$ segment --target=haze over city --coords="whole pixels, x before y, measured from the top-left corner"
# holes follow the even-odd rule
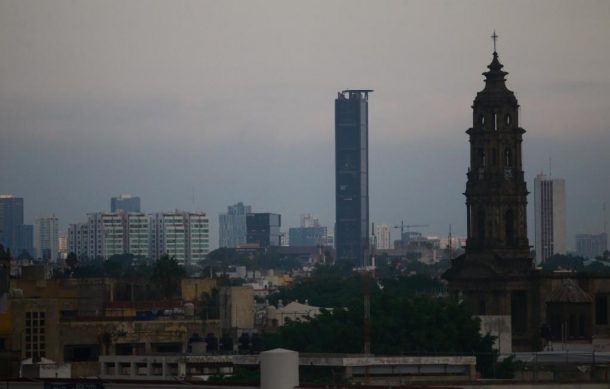
[[[610,2],[551,1],[469,2],[261,1],[238,2],[166,1],[45,2],[0,0],[0,166],[0,191],[25,198],[26,221],[55,212],[63,226],[83,220],[85,213],[108,209],[111,196],[128,192],[142,197],[142,210],[149,212],[180,209],[205,211],[210,215],[212,248],[217,244],[217,215],[239,200],[252,205],[254,211],[281,213],[283,228],[298,225],[298,215],[307,212],[319,214],[324,225],[334,225],[334,97],[345,88],[370,88],[369,111],[371,221],[392,224],[401,222],[430,224],[425,233],[447,235],[449,223],[456,234],[465,235],[466,217],[463,195],[469,159],[467,130],[472,124],[471,105],[477,91],[483,89],[483,71],[492,58],[491,32],[498,31],[498,54],[508,73],[508,87],[516,92],[521,108],[520,124],[524,129],[524,168],[529,191],[533,190],[533,176],[552,167],[552,175],[566,179],[568,242],[572,246],[574,233],[602,231],[602,203],[610,203],[610,53],[608,49]]]

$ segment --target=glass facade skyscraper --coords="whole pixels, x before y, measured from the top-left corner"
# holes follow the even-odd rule
[[[346,90],[339,93],[335,103],[335,156],[336,178],[336,222],[335,243],[338,262],[350,262],[356,265],[367,265],[366,257],[368,250],[369,224],[368,165],[368,93],[373,90]]]

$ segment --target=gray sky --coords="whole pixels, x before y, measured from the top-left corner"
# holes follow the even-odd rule
[[[370,182],[372,221],[393,224],[400,222],[431,224],[424,232],[446,235],[450,222],[457,234],[465,234],[464,192],[469,150],[465,131],[471,124],[471,103],[483,84],[482,73],[491,60],[493,28],[499,33],[498,53],[521,105],[521,124],[526,130],[524,147],[526,178],[532,192],[534,175],[552,164],[553,176],[566,178],[568,215],[568,244],[573,247],[573,233],[601,231],[603,202],[610,204],[610,1],[298,1],[111,1],[56,1],[0,0],[0,192],[26,197],[26,219],[55,212],[63,225],[84,220],[85,213],[109,208],[110,197],[124,192],[141,195],[145,212],[176,209],[203,210],[211,215],[213,244],[217,245],[217,214],[239,200],[252,205],[255,211],[281,212],[284,226],[297,225],[300,212],[318,213],[331,228],[334,221],[334,99],[338,90],[349,88],[374,88],[370,101]]]

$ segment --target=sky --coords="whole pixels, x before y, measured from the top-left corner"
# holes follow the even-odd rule
[[[284,229],[298,225],[300,213],[317,213],[324,225],[334,224],[334,98],[343,89],[373,89],[369,103],[371,221],[378,223],[428,224],[422,233],[446,236],[451,223],[454,234],[465,235],[466,216],[464,195],[469,149],[466,131],[472,124],[471,102],[484,85],[482,73],[491,60],[493,48],[490,36],[496,29],[499,58],[509,73],[507,85],[519,98],[524,139],[524,166],[528,187],[533,192],[533,177],[543,171],[566,180],[568,245],[574,248],[574,234],[601,232],[603,224],[602,204],[610,201],[610,1],[521,0],[499,1],[382,1],[332,0],[166,1],[142,0],[66,1],[0,0],[0,192],[25,197],[26,222],[54,212],[63,226],[85,220],[86,213],[110,209],[110,197],[127,192],[141,197],[144,212],[179,210],[205,211],[210,215],[212,246],[217,244],[218,214],[237,201],[252,205],[254,212],[280,212]],[[529,195],[529,234],[533,245],[533,195]]]

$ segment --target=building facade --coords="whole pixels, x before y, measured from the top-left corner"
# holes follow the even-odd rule
[[[565,193],[565,180],[558,178],[552,179],[542,174],[535,176],[534,185],[535,242],[536,264],[540,265],[548,258],[555,254],[566,254],[566,216]]]
[[[280,233],[281,221],[281,215],[272,213],[249,213],[246,220],[247,226],[247,244],[256,244],[260,247],[264,248],[273,247],[277,247],[281,245]]]
[[[124,213],[123,220],[125,235],[125,252],[140,257],[149,257],[149,237],[150,233],[149,228],[149,218],[147,214],[139,212]]]
[[[35,255],[33,245],[33,225],[24,225],[24,199],[20,197],[16,197],[12,195],[0,195],[0,243],[11,252],[12,256],[18,257],[25,249],[31,256]]]
[[[608,250],[608,238],[607,233],[603,232],[598,234],[576,234],[576,254],[582,257],[587,258],[595,258],[604,255],[604,252]]]
[[[34,229],[34,248],[36,257],[48,261],[54,261],[58,259],[59,245],[58,218],[53,215],[48,217],[40,217],[35,220]]]
[[[192,213],[180,211],[160,213],[151,215],[150,220],[150,254],[153,259],[157,259],[166,254],[175,258],[182,265],[189,265],[194,264],[206,258],[209,251],[209,221],[206,213]]]
[[[336,219],[335,243],[338,262],[350,262],[357,265],[363,264],[368,254],[369,226],[368,166],[368,95],[371,90],[346,90],[339,93],[335,103],[335,127]]]
[[[314,227],[313,226],[309,227],[305,227],[289,228],[289,246],[309,246],[326,245],[327,239],[327,227],[323,226],[318,226]]]
[[[386,224],[374,224],[374,241],[376,249],[392,249],[391,232],[391,227]]]
[[[229,206],[227,212],[219,215],[219,247],[236,248],[247,242],[247,229],[246,222],[247,214],[251,213],[251,207],[240,202],[232,206]]]
[[[111,213],[120,212],[126,212],[124,213],[134,212],[138,213],[142,211],[141,210],[140,197],[129,195],[131,194],[123,194],[119,196],[111,198]]]

